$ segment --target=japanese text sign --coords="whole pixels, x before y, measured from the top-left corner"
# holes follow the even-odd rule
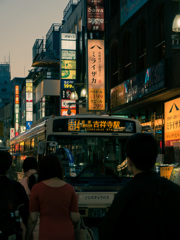
[[[104,75],[105,67],[104,44],[104,40],[88,40],[88,97],[89,95],[88,104],[88,109],[91,110],[105,110],[105,73]]]

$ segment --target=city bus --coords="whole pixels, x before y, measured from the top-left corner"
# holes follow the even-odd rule
[[[58,156],[63,166],[65,179],[68,182],[73,185],[78,197],[79,207],[80,212],[85,218],[94,219],[102,218],[111,204],[116,193],[126,184],[128,171],[126,167],[125,144],[128,138],[133,134],[138,132],[142,132],[142,128],[140,122],[134,119],[119,117],[96,115],[79,115],[71,116],[52,117],[45,119],[39,123],[34,123],[29,130],[10,140],[10,152],[13,157],[13,161],[18,177],[18,181],[22,176],[22,161],[28,156],[35,156],[40,162],[43,155],[53,152]]]

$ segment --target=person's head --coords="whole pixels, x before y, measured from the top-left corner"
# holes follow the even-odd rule
[[[10,153],[2,150],[0,150],[0,175],[5,175],[6,173],[9,169],[12,164],[12,157]]]
[[[27,157],[23,162],[22,169],[23,167],[23,170],[25,173],[28,172],[28,171],[33,169],[37,170],[37,164],[38,166],[36,158],[32,157]]]
[[[39,174],[38,181],[41,181],[56,177],[60,178],[58,179],[63,179],[63,169],[59,159],[54,153],[50,153],[42,158],[39,165]]]
[[[30,190],[31,190],[34,185],[37,181],[37,179],[35,175],[35,174],[37,170],[37,166],[38,166],[36,158],[32,157],[27,157],[23,162],[22,169],[23,167],[24,174],[25,172],[27,177],[28,175],[28,186]]]
[[[155,164],[158,152],[158,148],[157,143],[154,137],[151,135],[147,133],[136,133],[129,138],[126,144],[126,154],[128,162],[128,165],[129,171],[133,165],[137,170],[144,171],[152,170]]]

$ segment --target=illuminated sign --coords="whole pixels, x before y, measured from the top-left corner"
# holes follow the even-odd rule
[[[163,177],[167,178],[169,180],[171,176],[171,174],[173,170],[174,167],[172,166],[160,166],[160,176]]]
[[[61,72],[61,79],[76,79],[76,70],[66,70],[62,69]]]
[[[80,119],[76,118],[78,119],[60,119],[54,120],[53,125],[53,131],[56,132],[99,132],[110,133],[114,132],[119,133],[135,133],[136,129],[134,121],[130,121],[125,119],[118,120],[100,119],[93,118],[93,119],[84,118],[86,119]]]
[[[69,100],[71,93],[71,89],[74,89],[74,83],[76,79],[76,34],[72,33],[61,33],[61,63],[60,67],[61,75],[61,115],[63,116],[68,115],[67,112],[67,104]],[[71,111],[71,115],[75,115],[76,113],[76,104],[75,107],[74,111]],[[67,101],[63,100],[66,99]]]
[[[73,116],[76,115],[76,109],[71,109],[71,114],[69,115],[68,113],[68,109],[61,109],[61,116]]]
[[[66,59],[69,60],[67,59],[72,60],[76,60],[76,51],[68,50],[61,50],[61,59]]]
[[[104,31],[104,0],[87,0],[87,30],[90,31]]]
[[[164,126],[164,130],[165,136],[164,134],[165,141],[165,145],[166,147],[171,146],[173,146],[173,143],[176,142],[180,142],[180,98],[178,98],[171,101],[166,102],[165,105],[164,110],[165,108],[164,119],[165,122]]]
[[[31,79],[26,79],[26,130],[30,129],[31,125],[33,121],[33,80]]]
[[[14,106],[15,114],[15,123],[14,121],[15,125],[15,136],[18,136],[19,134],[19,102],[20,104],[19,95],[19,85],[15,85],[15,102]]]
[[[105,70],[105,66],[104,47],[104,40],[88,40],[88,97],[89,95],[88,102],[88,109],[91,110],[105,110],[105,78],[104,74]]]
[[[165,67],[164,60],[163,60],[158,63],[150,68],[142,71],[135,76],[132,76],[134,77],[128,79],[119,85],[111,89],[111,108],[114,108],[133,101],[149,94],[153,92],[155,92],[165,87]]]
[[[63,80],[62,78],[61,83],[61,89],[74,89],[74,85],[75,81],[73,80]]]
[[[62,99],[61,104],[61,108],[67,108],[76,109],[76,100],[72,100]]]
[[[61,60],[61,69],[67,69],[76,70],[76,60]]]
[[[72,33],[61,33],[61,39],[64,40],[76,41],[76,34]]]
[[[14,128],[10,128],[10,139],[14,138],[15,136],[15,129]]]

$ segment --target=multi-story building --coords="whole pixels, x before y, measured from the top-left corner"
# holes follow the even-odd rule
[[[60,63],[59,50],[60,38],[59,40],[61,24],[53,24],[46,35],[46,39],[37,39],[34,44],[33,49],[33,61],[32,65],[34,69],[30,71],[29,76],[28,74],[27,79],[33,79],[33,87],[34,91],[33,98],[33,121],[36,121],[46,116],[55,115],[60,115]]]
[[[11,78],[10,67],[10,63],[6,63],[8,62],[4,63],[1,63],[0,66],[0,87],[1,85],[0,90],[0,108],[2,108],[5,104],[9,103],[10,97],[12,93],[12,85]]]
[[[110,114],[124,115],[136,118],[140,120],[142,124],[150,124],[155,132],[155,134],[163,153],[165,148],[170,162],[173,157],[173,147],[179,144],[180,140],[180,117],[179,113],[180,107],[180,83],[179,79],[180,75],[179,60],[180,53],[179,48],[179,34],[172,31],[173,20],[179,9],[177,1],[170,0],[132,1],[123,1],[117,0],[109,2],[110,14],[109,22],[110,38],[110,64],[109,75],[110,97],[111,101],[110,108]]]

